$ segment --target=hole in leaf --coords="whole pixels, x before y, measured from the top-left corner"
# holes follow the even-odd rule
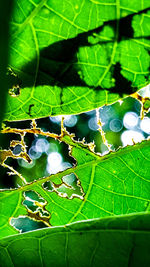
[[[47,204],[47,203],[39,194],[34,191],[32,191],[30,190],[23,193],[24,197],[24,199],[22,203],[26,208],[28,213],[27,216],[20,216],[17,218],[11,218],[10,223],[13,227],[21,232],[26,232],[28,231],[46,227],[50,226],[49,220],[50,218],[50,214],[45,208],[45,207]]]
[[[73,173],[70,174],[62,177],[62,183],[60,184],[56,184],[50,181],[48,181],[43,184],[43,188],[48,191],[51,192],[55,192],[61,197],[65,197],[71,199],[75,197],[79,198],[83,200],[84,194],[82,187],[79,180],[78,180],[77,176]]]
[[[18,230],[22,233],[35,230],[37,229],[44,228],[46,227],[45,223],[41,221],[35,221],[26,216],[20,216],[17,218],[12,218],[10,223],[12,227],[13,226],[16,230]]]

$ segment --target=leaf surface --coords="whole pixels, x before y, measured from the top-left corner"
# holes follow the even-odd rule
[[[7,0],[5,2],[1,1],[0,4],[0,34],[1,38],[0,51],[0,68],[1,82],[0,95],[1,93],[0,102],[0,126],[1,128],[1,123],[3,119],[6,106],[6,101],[8,90],[8,80],[6,75],[8,62],[8,51],[9,33],[9,21],[11,13],[12,5],[13,5],[13,1]]]
[[[1,265],[7,267],[16,266],[23,266],[25,261],[27,267],[32,266],[74,266],[99,266],[106,267],[121,266],[125,267],[130,266],[149,266],[150,262],[149,246],[150,246],[150,214],[137,214],[139,215],[120,216],[102,219],[97,219],[89,221],[77,223],[61,227],[50,228],[31,232],[24,234],[16,235],[12,237],[6,238],[0,240],[0,251]]]
[[[150,47],[149,37],[149,1],[145,0],[141,2],[135,0],[131,2],[122,0],[120,1],[109,0],[103,1],[85,1],[81,0],[61,1],[42,0],[44,1],[24,1],[15,3],[11,24],[10,65],[10,95],[8,96],[7,111],[5,115],[5,120],[18,120],[43,117],[51,115],[66,114],[76,114],[84,111],[91,110],[97,107],[114,102],[124,95],[130,94],[134,91],[148,84],[149,76],[149,56],[148,52]]]
[[[140,144],[138,144],[121,149],[117,152],[112,152],[106,156],[100,157],[89,150],[86,145],[74,141],[68,135],[63,137],[64,141],[72,147],[71,155],[77,160],[77,165],[60,173],[43,178],[26,185],[15,190],[3,191],[0,192],[0,214],[2,219],[0,231],[1,237],[15,234],[15,230],[11,225],[16,225],[22,220],[20,216],[26,216],[31,220],[34,212],[30,207],[30,205],[25,205],[25,201],[28,201],[23,192],[29,195],[32,191],[37,193],[46,202],[41,206],[41,200],[36,200],[34,207],[43,207],[44,211],[38,210],[40,213],[45,211],[51,215],[40,215],[50,220],[49,221],[50,225],[54,226],[59,225],[64,225],[72,222],[96,218],[126,214],[137,212],[149,211],[150,193],[150,177],[149,168],[150,164],[149,157],[150,153],[149,148],[149,141],[145,141]],[[74,173],[79,182],[77,184],[81,187],[84,194],[80,194],[81,190],[76,191],[76,189],[73,184],[72,186],[75,192],[69,191],[72,196],[72,200],[68,195],[68,189],[64,190],[64,187],[58,192],[58,184],[62,183],[63,177]],[[55,183],[57,190],[51,190]],[[43,221],[40,219],[38,215],[38,222]],[[48,186],[43,186],[45,182]],[[19,230],[21,227],[15,227]],[[64,185],[66,187],[67,180]],[[45,227],[49,226],[45,223]]]

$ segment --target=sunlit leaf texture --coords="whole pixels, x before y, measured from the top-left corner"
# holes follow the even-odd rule
[[[37,196],[33,196],[35,210],[31,210],[31,203],[27,203],[30,192],[37,192],[46,202],[42,205],[49,214],[41,216],[48,217],[49,224],[53,226],[66,224],[77,221],[131,213],[149,211],[150,192],[149,161],[149,141],[122,149],[117,152],[101,157],[91,152],[85,147],[73,141],[68,137],[64,137],[69,144],[73,146],[72,150],[72,154],[77,161],[77,166],[66,170],[63,172],[35,181],[35,182],[14,190],[7,190],[0,193],[0,213],[2,217],[0,234],[3,236],[11,235],[17,233],[14,227],[20,231],[22,227],[17,225],[20,223],[25,223],[27,219],[21,219],[21,216],[27,215],[27,218],[32,219],[33,212],[38,211],[43,213],[43,211],[35,208],[41,207],[41,200],[36,200]],[[53,186],[57,185],[62,183],[63,178],[70,174],[74,174],[79,179],[82,190],[81,190],[73,185],[74,190],[61,187],[59,191],[53,190]],[[45,228],[48,224],[44,222]],[[73,199],[70,198],[72,194]],[[67,179],[66,182],[64,186],[67,184]]]
[[[9,43],[9,63],[7,74],[9,89],[3,127],[1,133],[16,136],[17,140],[11,140],[9,149],[0,149],[0,163],[16,180],[16,188],[0,189],[0,266],[4,267],[19,266],[81,266],[123,267],[150,266],[150,255],[149,251],[150,243],[150,171],[150,154],[148,133],[141,137],[147,139],[139,143],[124,147],[120,147],[113,152],[108,144],[101,120],[97,114],[97,123],[99,138],[110,152],[102,156],[94,151],[94,143],[87,144],[85,140],[77,141],[78,137],[68,132],[64,127],[62,118],[60,136],[37,126],[37,120],[32,120],[28,129],[16,125],[18,120],[36,119],[50,116],[70,114],[77,114],[107,105],[132,94],[131,99],[135,98],[141,108],[141,119],[145,115],[144,111],[149,111],[149,94],[134,93],[142,88],[142,92],[147,92],[150,76],[150,4],[148,0],[75,0],[29,0],[15,0],[10,22]],[[31,177],[24,178],[21,173],[13,168],[15,160],[24,159],[30,164],[32,160],[30,159],[26,136],[31,134],[35,137],[55,139],[67,147],[67,155],[74,163],[66,169],[48,176],[44,169],[42,177],[36,179],[35,173],[31,171]],[[14,153],[14,149],[19,144],[20,152]],[[14,124],[16,128],[6,127]],[[9,160],[14,163],[9,167]],[[94,113],[99,114],[98,108]],[[138,133],[142,133],[139,126]],[[119,101],[118,106],[123,102]]]
[[[11,21],[10,46],[10,68],[8,73],[10,82],[10,95],[8,99],[7,110],[5,115],[5,119],[10,120],[16,120],[43,117],[48,115],[69,114],[75,114],[95,108],[115,101],[126,94],[130,94],[148,84],[149,76],[149,51],[150,43],[149,36],[150,18],[149,1],[145,0],[141,1],[137,0],[132,1],[124,0],[119,1],[109,0],[105,1],[61,0],[63,1],[49,0],[37,1],[15,1],[14,9]]]
[[[106,267],[121,266],[125,267],[130,266],[132,267],[137,266],[150,266],[150,256],[149,252],[150,242],[150,216],[147,214],[135,216],[135,215],[104,219],[100,219],[74,224],[64,227],[59,227],[51,229],[40,230],[29,233],[7,238],[0,241],[0,252],[1,264],[6,267],[17,266],[24,266],[24,262],[27,267],[32,266],[70,266],[74,267],[83,266],[93,266],[97,267],[99,266]]]

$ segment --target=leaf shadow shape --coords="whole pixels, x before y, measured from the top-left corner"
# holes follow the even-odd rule
[[[109,41],[99,41],[98,44],[111,43],[117,40],[118,43],[123,40],[128,40],[132,38],[135,38],[132,26],[132,20],[135,15],[140,14],[146,13],[150,8],[148,8],[141,11],[127,16],[118,20],[113,20],[105,22],[102,26],[84,33],[79,34],[74,38],[66,40],[63,40],[56,42],[49,46],[40,50],[39,58],[36,57],[30,62],[26,65],[22,67],[21,72],[17,73],[20,80],[21,80],[20,85],[21,88],[42,85],[58,86],[62,89],[69,86],[76,86],[92,88],[94,90],[108,90],[113,93],[119,93],[120,96],[127,93],[130,94],[134,92],[137,88],[132,88],[132,82],[123,77],[121,73],[121,66],[118,62],[109,69],[112,73],[112,77],[115,78],[115,85],[112,89],[103,88],[99,86],[96,87],[87,85],[85,81],[82,80],[79,74],[79,69],[78,64],[77,53],[80,47],[92,46],[94,45],[89,43],[88,38],[94,34],[92,33],[99,33],[103,30],[106,25],[109,25],[113,30],[115,34],[115,38]],[[144,38],[149,39],[149,36],[135,37],[138,38]]]

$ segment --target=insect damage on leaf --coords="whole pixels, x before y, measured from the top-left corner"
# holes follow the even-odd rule
[[[35,229],[43,228],[51,226],[50,225],[49,221],[50,219],[50,214],[46,209],[47,202],[37,193],[31,190],[30,191],[26,191],[23,193],[24,199],[22,203],[25,206],[27,210],[27,215],[21,216],[21,215],[17,218],[10,218],[10,225],[14,227],[15,229],[21,231],[19,232],[24,232],[29,231]]]
[[[70,135],[65,129],[63,125],[63,119],[62,117],[61,130],[61,135],[57,135],[49,132],[44,132],[41,128],[37,128],[37,124],[35,120],[32,120],[31,124],[31,128],[25,129],[19,129],[15,128],[3,127],[2,133],[8,133],[19,134],[22,140],[12,140],[10,143],[10,147],[14,149],[12,152],[10,148],[8,151],[3,150],[2,153],[3,158],[1,160],[2,166],[9,168],[13,172],[9,174],[14,174],[18,176],[23,181],[23,185],[21,185],[22,190],[25,184],[31,184],[26,182],[25,178],[23,178],[21,174],[12,168],[12,167],[5,164],[5,160],[9,157],[16,159],[21,158],[26,159],[30,164],[31,160],[27,152],[27,149],[24,138],[27,133],[32,134],[36,136],[39,135],[49,137],[53,137],[61,142],[66,134],[70,139],[74,135]],[[11,218],[10,223],[14,228],[19,230],[22,232],[29,231],[30,227],[36,229],[48,226],[50,226],[49,218],[50,220],[50,214],[44,209],[47,204],[46,200],[43,202],[44,199],[39,197],[39,193],[31,191],[24,191],[24,201],[21,203],[26,207],[28,214],[26,215],[20,215],[16,218]],[[84,193],[80,182],[78,178],[74,173],[70,173],[70,174],[62,176],[59,180],[59,185],[57,181],[53,182],[50,182],[51,176],[47,178],[47,182],[43,184],[41,188],[44,193],[44,190],[48,191],[48,195],[54,191],[59,197],[64,197],[69,199],[78,198],[83,201],[84,197]],[[53,190],[49,191],[48,187],[51,183]],[[42,177],[41,179],[46,178]]]
[[[148,84],[148,85],[137,92],[136,92],[130,96],[138,100],[141,104],[141,113],[140,115],[142,120],[144,118],[145,114],[149,112],[150,110],[150,84]]]
[[[23,184],[25,184],[27,183],[25,178],[17,171],[11,166],[9,166],[6,162],[8,158],[19,159],[24,159],[26,162],[31,163],[32,161],[32,160],[28,154],[27,152],[25,143],[24,138],[24,132],[20,133],[21,140],[12,140],[10,143],[10,147],[14,148],[13,149],[13,152],[11,149],[5,150],[7,149],[1,150],[0,151],[0,163],[3,167],[8,168],[11,172],[10,171],[9,175],[17,175],[21,180]],[[9,131],[10,128],[3,128],[2,132]],[[16,133],[15,128],[14,130],[13,128],[12,133]]]
[[[73,173],[70,174],[62,177],[62,183],[60,184],[55,184],[54,182],[48,181],[47,182],[43,184],[43,188],[48,191],[51,192],[55,192],[61,197],[66,197],[70,199],[74,198],[75,197],[80,198],[82,201],[84,198],[84,193],[79,180],[75,174]]]
[[[0,150],[0,164],[4,166],[5,164],[5,162],[9,156],[10,157],[15,159],[20,158],[22,158],[28,162],[29,163],[31,163],[31,160],[29,156],[26,152],[22,152],[22,151],[18,154],[20,155],[15,155],[10,149],[8,150]]]
[[[115,216],[97,227],[94,221],[88,228],[89,220],[84,227],[80,224],[70,227],[68,232],[64,226],[60,231],[60,241],[58,235],[59,229],[54,228],[27,234],[27,248],[25,244],[26,234],[10,240],[5,239],[1,244],[0,256],[2,265],[21,265],[21,257],[28,256],[27,265],[34,265],[35,261],[39,265],[61,265],[63,261],[67,266],[74,261],[76,265],[80,265],[81,261],[77,256],[80,249],[79,241],[82,247],[82,239],[87,243],[87,236],[90,235],[89,244],[86,251],[90,259],[85,262],[93,264],[101,262],[101,254],[96,252],[108,252],[108,246],[115,249],[117,230],[123,232],[119,239],[119,248],[121,252],[121,257],[117,257],[117,262],[124,257],[128,265],[132,265],[139,249],[133,238],[137,235],[136,227],[129,227],[130,216],[116,223],[116,216],[124,214],[143,212],[147,213],[150,207],[149,144],[150,131],[144,129],[138,111],[134,109],[137,120],[137,127],[131,129],[142,137],[128,146],[121,139],[117,149],[109,136],[108,132],[118,135],[119,139],[126,127],[122,115],[118,114],[118,121],[112,117],[106,121],[101,116],[101,106],[111,104],[117,100],[132,93],[148,83],[149,77],[149,26],[150,12],[148,1],[116,1],[112,0],[102,1],[64,0],[60,1],[41,0],[43,1],[15,1],[10,24],[10,76],[6,110],[4,118],[9,121],[25,120],[57,115],[78,114],[97,108],[97,115],[91,119],[97,118],[95,125],[96,130],[89,127],[89,141],[86,136],[83,124],[71,130],[76,136],[66,131],[62,119],[60,135],[44,122],[38,129],[35,119],[29,128],[24,123],[23,129],[17,126],[3,129],[3,133],[13,136],[9,150],[0,150],[1,165],[10,170],[15,188],[7,190],[0,190],[0,236],[6,236],[47,227],[67,224],[73,222],[109,216]],[[52,138],[54,142],[60,143],[58,150],[62,163],[67,163],[68,155],[74,158],[74,162],[66,167],[51,171],[56,158],[51,162],[49,156],[53,155],[50,150],[44,152],[38,151],[39,159],[32,157],[31,150],[39,141],[43,140],[50,144]],[[150,98],[146,96],[139,97],[139,91],[135,97],[142,106],[141,119],[150,109]],[[137,223],[146,236],[148,229],[140,217]],[[113,237],[111,246],[104,234],[112,224],[106,235]],[[24,168],[21,162],[31,166],[31,162],[36,165],[33,169]],[[66,156],[60,148],[63,143],[67,148]],[[121,122],[120,131],[115,126],[115,121]],[[21,136],[21,141],[15,140],[14,134]],[[78,136],[78,132],[82,127],[83,135]],[[100,240],[95,239],[99,230]],[[145,259],[145,251],[148,246],[144,246],[143,253]],[[148,113],[145,122],[150,121]],[[74,247],[73,235],[77,241]],[[127,238],[127,248],[123,244]],[[60,257],[56,254],[58,246]],[[9,259],[3,264],[5,256]],[[102,144],[107,149],[100,149]],[[125,232],[124,224],[129,231]],[[132,237],[128,236],[135,230]],[[65,261],[61,260],[64,253]],[[52,230],[52,235],[46,230]],[[135,219],[131,222],[135,226]],[[93,238],[93,229],[96,234]],[[91,235],[93,244],[91,248]]]
[[[17,73],[16,75],[15,72],[10,68],[8,68],[7,77],[8,75],[8,82],[9,90],[8,92],[10,96],[14,97],[18,97],[20,95],[21,87],[20,89],[21,82],[20,78],[19,80]]]
[[[11,170],[12,172],[9,174],[14,174],[18,176],[22,180],[23,184],[26,184],[27,183],[25,178],[18,172],[12,167],[5,163],[5,162],[9,156],[10,157],[14,159],[24,159],[26,162],[31,163],[32,163],[32,159],[30,157],[27,152],[26,145],[24,139],[26,134],[29,133],[36,135],[41,134],[39,135],[47,136],[55,138],[59,138],[59,136],[48,132],[47,133],[42,131],[40,128],[36,128],[37,125],[36,124],[35,120],[32,120],[31,124],[31,128],[27,129],[21,129],[5,127],[5,125],[3,125],[3,129],[2,129],[1,133],[6,134],[6,133],[19,134],[19,135],[21,139],[20,141],[16,140],[12,140],[10,143],[10,147],[11,147],[15,149],[13,151],[9,149],[10,150],[0,150],[0,164],[4,167],[5,167]]]
[[[16,97],[20,95],[20,88],[18,84],[17,86],[15,86],[11,89],[9,89],[9,93],[12,97]]]
[[[101,120],[100,115],[101,109],[99,108],[100,109],[96,109],[96,115],[97,121],[98,129],[102,138],[103,143],[108,149],[108,151],[111,151],[111,145],[107,143],[109,142],[107,140],[105,134],[105,133],[102,128],[103,124]]]
[[[61,120],[61,131],[60,135],[46,131],[42,127],[38,127],[37,122],[33,119],[30,125],[31,127],[22,129],[16,128],[4,128],[1,132],[5,134],[8,133],[19,134],[22,140],[12,140],[9,147],[21,149],[19,153],[12,151],[12,154],[18,159],[22,152],[28,155],[24,138],[28,134],[35,136],[38,140],[38,136],[50,138],[57,140],[59,142],[65,143],[68,147],[69,155],[74,158],[76,163],[66,169],[60,170],[48,176],[39,178],[33,181],[33,179],[16,190],[16,191],[21,190],[24,194],[24,201],[22,202],[22,206],[26,207],[28,213],[26,214],[20,212],[15,216],[11,218],[11,225],[23,232],[27,230],[24,224],[28,225],[28,231],[30,228],[30,224],[35,229],[52,225],[52,226],[69,223],[78,220],[109,215],[124,214],[134,212],[134,205],[139,205],[137,209],[139,211],[144,211],[149,200],[148,196],[145,197],[139,193],[135,195],[131,185],[126,184],[126,173],[124,173],[124,165],[128,161],[125,148],[123,152],[119,149],[116,153],[112,151],[111,146],[107,140],[101,119],[101,109],[96,109],[97,127],[98,136],[102,139],[103,144],[107,147],[108,151],[107,155],[103,156],[99,153],[95,153],[95,143],[86,143],[86,140],[78,141],[74,134],[69,134],[69,133],[64,126],[64,116]],[[143,179],[147,184],[147,178],[144,173],[139,175],[138,170],[135,170],[135,166],[129,164],[128,169],[130,179],[136,179],[139,183]],[[40,200],[36,201],[35,196],[31,196],[32,189],[43,198],[45,202],[42,205]],[[114,201],[120,201],[122,204],[118,206],[118,210],[114,205]],[[122,172],[118,174],[117,170],[118,166],[121,166]],[[92,207],[93,211],[90,215],[86,212]],[[130,153],[134,155],[133,151],[136,150],[136,145]],[[110,158],[113,162],[113,168],[110,163]],[[119,188],[116,190],[115,184],[118,184]],[[145,153],[141,146],[141,153]],[[111,199],[108,206],[107,199]],[[134,185],[134,190],[137,190],[136,185]],[[62,216],[62,210],[66,215]],[[47,205],[47,210],[45,210],[45,205]],[[124,205],[124,210],[121,206]]]

